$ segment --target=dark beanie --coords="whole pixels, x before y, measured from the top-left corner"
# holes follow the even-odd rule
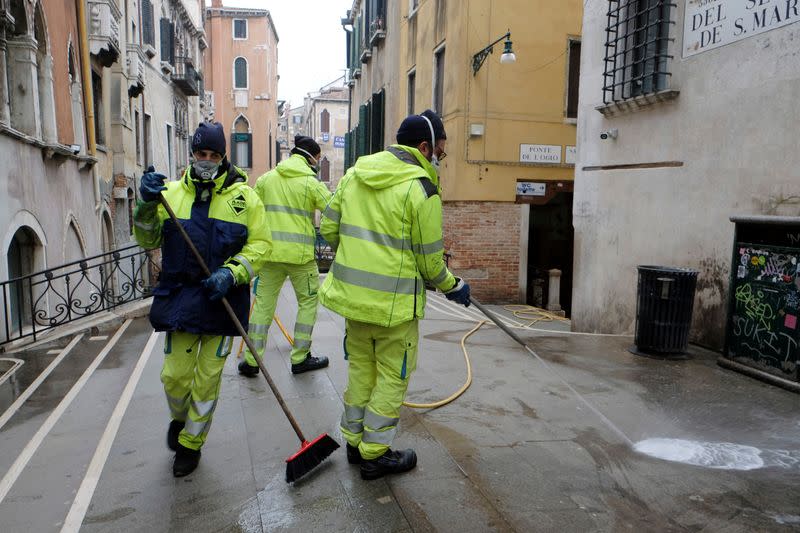
[[[223,126],[217,122],[202,122],[195,131],[192,140],[191,148],[193,153],[200,150],[210,150],[218,153],[224,155],[226,154],[226,141]]]
[[[301,135],[296,135],[294,139],[294,144],[295,148],[290,152],[305,156],[308,154],[295,149],[299,148],[303,150],[313,157],[321,153],[321,149],[318,143],[310,137]]]
[[[436,141],[446,139],[446,135],[442,121],[436,113],[429,109],[418,115],[411,115],[404,119],[399,128],[396,137],[398,144],[409,146],[415,146],[424,141],[430,141],[431,135],[431,131],[428,122],[422,117],[426,117],[430,120],[434,133],[434,137]]]

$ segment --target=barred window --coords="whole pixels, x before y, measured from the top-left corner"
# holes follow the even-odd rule
[[[609,0],[608,23],[606,30],[605,65],[604,73],[603,98],[606,104],[617,102],[643,95],[652,94],[667,88],[669,75],[668,62],[673,56],[669,55],[670,26],[675,24],[670,17],[675,5],[672,0]]]

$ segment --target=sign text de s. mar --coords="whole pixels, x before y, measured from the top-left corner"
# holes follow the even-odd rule
[[[800,0],[687,0],[684,19],[683,56],[685,58],[800,21]]]

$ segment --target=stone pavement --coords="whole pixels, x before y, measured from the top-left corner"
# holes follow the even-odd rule
[[[341,449],[306,478],[291,486],[284,483],[285,459],[299,444],[262,378],[247,379],[237,375],[233,355],[226,366],[220,402],[199,469],[187,478],[174,479],[170,469],[172,456],[164,445],[167,411],[158,377],[161,361],[158,347],[148,362],[120,426],[82,525],[82,531],[399,531],[800,531],[800,396],[718,367],[715,353],[693,348],[689,361],[662,361],[630,355],[631,337],[569,334],[568,323],[554,322],[516,330],[542,359],[537,359],[494,326],[486,324],[466,341],[474,375],[471,387],[456,401],[432,411],[404,408],[395,447],[413,447],[419,455],[419,467],[407,474],[364,483]],[[332,358],[328,369],[293,377],[289,371],[289,346],[276,327],[272,327],[265,362],[307,435],[327,432],[341,442],[337,427],[347,372],[342,350],[343,320],[321,307],[312,350]],[[421,330],[420,357],[407,400],[427,403],[447,396],[464,382],[466,370],[459,343],[480,317],[433,294]],[[634,451],[632,444],[654,438],[683,439],[697,443],[729,443],[750,447],[717,446],[717,450],[756,453],[764,465],[750,470],[712,468],[662,460]],[[47,490],[36,492],[34,480],[27,480],[24,495],[12,491],[0,507],[0,531],[10,522],[31,531],[59,530],[56,518],[39,528],[35,515]],[[134,321],[135,336],[114,359],[123,376],[134,365],[147,337],[147,330]],[[77,486],[88,459],[80,459],[76,474],[58,471],[45,485]],[[290,332],[293,324],[294,299],[285,286],[277,313]],[[98,438],[86,430],[84,444],[90,458]],[[65,450],[49,449],[51,461],[70,461]],[[716,467],[726,463],[715,455]]]

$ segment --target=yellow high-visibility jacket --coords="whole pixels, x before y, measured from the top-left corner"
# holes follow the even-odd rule
[[[341,180],[330,203],[323,213],[321,234],[336,250],[335,260],[320,290],[320,300],[323,305],[349,319],[390,327],[424,315],[426,282],[443,291],[450,290],[457,282],[444,263],[442,233],[442,207],[437,172],[417,149],[393,144],[385,151],[360,158]]]

